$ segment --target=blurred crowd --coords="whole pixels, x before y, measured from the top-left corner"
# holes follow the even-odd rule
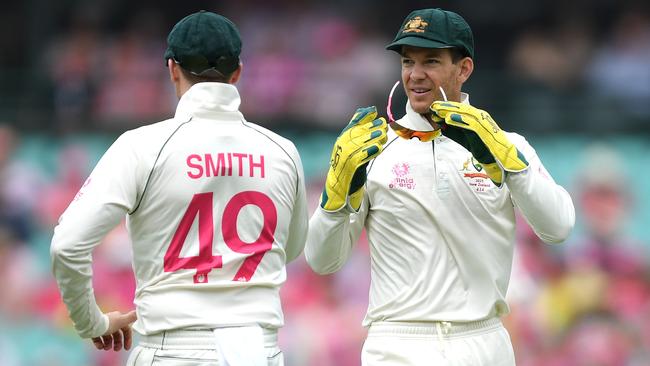
[[[529,7],[502,0],[497,10],[468,0],[432,4],[456,10],[465,16],[475,31],[478,68],[467,86],[474,102],[490,111],[505,129],[524,133],[535,144],[535,136],[545,136],[547,151],[570,151],[576,141],[558,137],[588,135],[618,141],[620,145],[581,143],[580,155],[540,155],[548,166],[573,166],[562,182],[570,191],[577,209],[578,229],[568,242],[555,247],[540,242],[524,221],[520,222],[509,297],[512,313],[504,319],[513,340],[518,366],[645,365],[650,358],[650,283],[649,230],[644,227],[641,235],[632,235],[627,223],[638,219],[650,199],[637,196],[649,174],[640,170],[650,149],[650,14],[643,2],[626,6],[604,0],[569,4],[532,1]],[[71,326],[50,272],[49,247],[53,227],[101,154],[120,131],[171,116],[177,103],[162,61],[166,34],[177,18],[198,9],[166,4],[123,11],[126,1],[99,1],[92,6],[83,1],[65,0],[54,10],[67,6],[69,15],[49,25],[51,33],[42,38],[26,73],[11,74],[21,59],[12,53],[0,54],[0,119],[0,366],[122,365],[126,354],[95,351],[90,342],[80,340]],[[334,131],[338,131],[357,106],[375,104],[382,111],[389,88],[400,77],[397,57],[383,49],[411,7],[431,7],[430,2],[376,5],[369,1],[335,1],[324,4],[313,1],[250,1],[242,2],[199,2],[205,9],[221,12],[236,22],[242,32],[244,73],[239,85],[247,118],[295,137],[305,165],[312,210],[316,208]],[[324,366],[357,366],[365,331],[360,324],[366,309],[369,283],[368,245],[363,239],[342,271],[325,277],[313,274],[301,257],[288,266],[288,280],[282,291],[286,325],[279,334],[287,365]],[[127,232],[121,224],[98,247],[93,257],[96,294],[103,309],[131,309],[134,289]],[[631,157],[621,153],[631,131],[642,141],[642,154]],[[316,132],[322,133],[307,146],[299,143]],[[0,44],[6,47],[14,42],[3,33]],[[0,19],[12,24],[7,12]]]
[[[275,126],[288,126],[307,123],[318,129],[339,126],[358,105],[372,104],[379,92],[383,98],[395,77],[390,71],[397,61],[387,56],[383,46],[386,40],[376,34],[375,28],[365,27],[364,21],[345,17],[330,8],[311,3],[310,7],[294,6],[279,9],[263,5],[252,8],[234,4],[222,11],[238,25],[243,39],[242,61],[245,69],[238,86],[243,96],[242,110],[249,120]],[[47,79],[51,88],[53,116],[59,131],[68,132],[91,127],[115,131],[139,125],[147,121],[160,120],[173,113],[175,96],[165,70],[163,57],[168,29],[158,13],[145,11],[132,14],[119,34],[102,29],[103,20],[100,15],[90,16],[82,11],[46,48],[44,60]]]
[[[504,320],[513,340],[518,366],[645,365],[650,357],[650,258],[647,254],[650,244],[630,235],[627,226],[643,202],[634,197],[635,181],[626,171],[630,164],[615,147],[608,145],[580,147],[583,157],[568,156],[572,165],[579,166],[567,183],[576,206],[579,230],[567,243],[552,246],[541,242],[523,220],[519,222],[513,274],[508,297],[512,312]],[[126,353],[96,351],[90,342],[79,339],[74,331],[59,297],[49,266],[49,242],[59,214],[63,211],[110,140],[89,138],[48,143],[38,138],[22,136],[4,124],[0,129],[0,322],[0,366],[115,365],[125,362]],[[369,255],[367,242],[363,239],[354,249],[349,261],[340,272],[326,276],[314,275],[301,256],[288,266],[288,280],[282,290],[286,326],[280,331],[280,342],[289,365],[332,366],[360,365],[359,357],[365,331],[360,324],[366,309],[369,284]],[[124,225],[119,225],[94,252],[94,281],[99,304],[106,309],[132,309],[134,283],[130,261],[130,243]],[[316,209],[323,182],[320,173],[309,177],[308,193],[311,210]],[[316,144],[327,150],[334,136],[323,136]],[[560,150],[564,147],[556,143],[551,148]],[[316,160],[326,160],[326,156],[319,156]]]
[[[244,41],[242,59],[245,69],[239,86],[244,96],[242,109],[250,119],[274,127],[337,130],[358,105],[376,105],[383,110],[389,89],[399,77],[398,56],[384,49],[411,8],[439,6],[456,10],[466,17],[474,30],[476,45],[476,71],[467,86],[476,104],[488,110],[508,128],[537,133],[578,132],[600,133],[604,129],[615,132],[642,132],[650,115],[650,7],[643,1],[581,0],[571,2],[531,0],[524,6],[513,0],[501,0],[489,7],[472,0],[431,2],[417,0],[405,5],[356,0],[345,3],[288,0],[232,2],[198,1],[194,5],[145,1],[136,6],[125,1],[99,1],[91,3],[73,0],[48,5],[44,0],[33,0],[54,13],[50,20],[37,25],[41,17],[32,15],[29,23],[16,24],[9,9],[0,20],[29,28],[25,31],[37,40],[30,52],[0,54],[0,96],[15,103],[0,103],[0,116],[7,115],[16,125],[61,133],[95,130],[115,132],[165,118],[173,112],[175,99],[162,61],[166,34],[178,18],[201,7],[228,15],[239,27]],[[21,45],[18,37],[0,36],[0,45],[12,50]]]
[[[633,179],[624,173],[625,161],[612,148],[605,145],[592,145],[584,149],[582,161],[578,160],[580,168],[576,175],[572,195],[583,232],[560,247],[552,247],[540,241],[525,222],[520,222],[516,250],[517,254],[509,294],[512,312],[505,320],[512,337],[519,365],[551,366],[588,365],[646,365],[650,359],[650,270],[649,243],[639,241],[625,232],[637,201],[631,188]]]

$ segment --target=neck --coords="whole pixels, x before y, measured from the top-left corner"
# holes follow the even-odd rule
[[[178,98],[180,99],[192,86],[186,79],[182,78],[181,77],[176,87],[176,93]]]
[[[434,122],[433,118],[433,114],[430,112],[424,114],[420,114],[431,124],[435,131],[441,128],[441,125],[438,123]]]

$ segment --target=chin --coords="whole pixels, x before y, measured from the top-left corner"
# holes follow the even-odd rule
[[[414,111],[421,114],[425,114],[430,112],[430,108],[431,103],[417,102],[411,102],[411,106]]]

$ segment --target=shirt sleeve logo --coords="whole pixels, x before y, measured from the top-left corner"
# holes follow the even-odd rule
[[[77,201],[81,199],[84,194],[85,190],[83,189],[88,186],[91,182],[91,177],[88,177],[73,199],[73,201]]]

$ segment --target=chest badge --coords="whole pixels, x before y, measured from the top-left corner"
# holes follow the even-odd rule
[[[472,157],[470,156],[463,164],[459,171],[462,175],[464,179],[471,189],[479,193],[488,191],[495,187],[489,177],[485,172],[481,164]]]
[[[411,190],[415,188],[416,184],[414,180],[411,176],[410,169],[410,165],[407,163],[396,163],[391,170],[393,174],[393,177],[388,186],[391,189],[407,189]]]

